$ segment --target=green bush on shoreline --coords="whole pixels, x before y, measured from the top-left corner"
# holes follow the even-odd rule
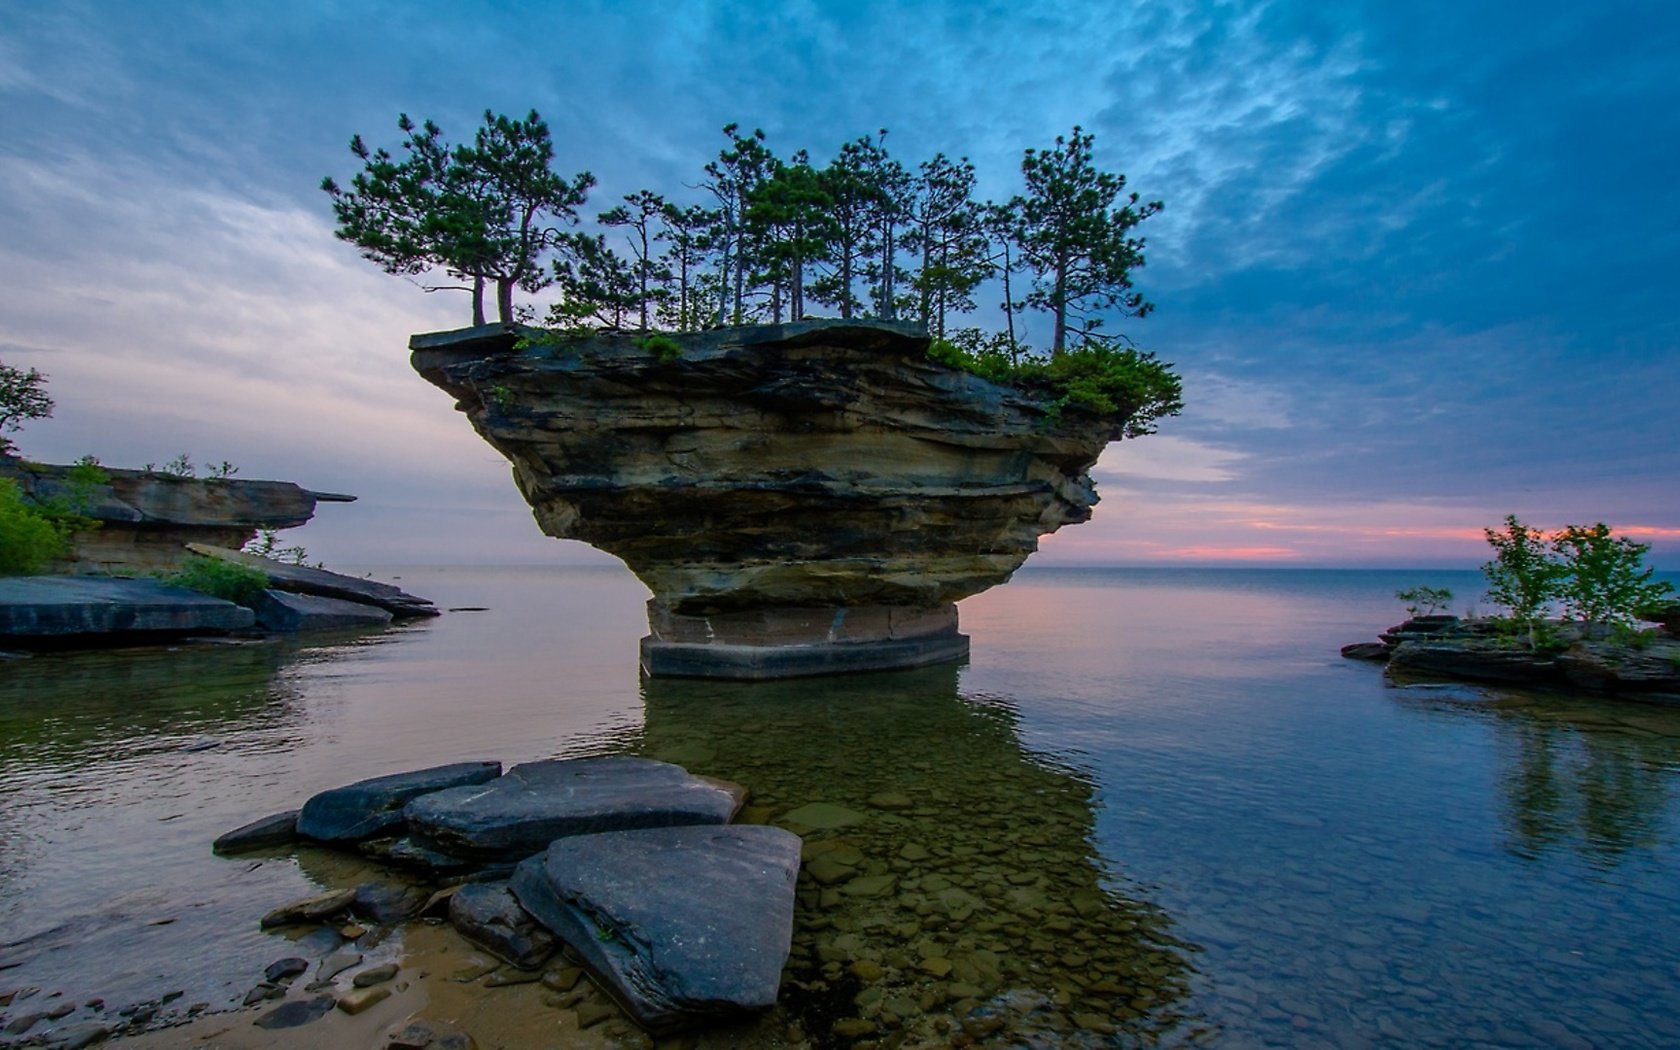
[[[247,607],[251,606],[269,585],[268,575],[259,570],[224,560],[195,554],[191,556],[178,572],[162,578],[164,583],[189,589]]]

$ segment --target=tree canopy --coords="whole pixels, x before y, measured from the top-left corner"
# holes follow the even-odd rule
[[[0,363],[0,453],[11,454],[15,448],[6,434],[16,432],[25,421],[50,417],[55,403],[45,390],[46,376],[33,367],[26,370]]]
[[[470,145],[450,146],[436,124],[399,117],[400,153],[371,149],[356,135],[350,149],[363,166],[346,190],[325,178],[342,238],[389,272],[414,278],[440,270],[463,283],[448,285],[473,291],[474,324],[484,322],[484,285],[494,282],[501,321],[535,319],[534,309],[513,306],[514,289],[533,293],[554,284],[559,294],[544,320],[560,329],[589,324],[680,331],[726,324],[804,319],[815,306],[844,317],[911,318],[934,335],[941,359],[991,378],[1053,387],[1065,403],[1130,418],[1140,434],[1154,418],[1180,410],[1178,381],[1168,367],[1103,327],[1111,316],[1142,318],[1154,308],[1132,284],[1146,245],[1135,229],[1162,207],[1125,191],[1126,178],[1096,166],[1093,136],[1077,126],[1047,149],[1026,149],[1021,163],[1022,191],[999,203],[980,200],[973,163],[941,154],[909,167],[890,154],[886,129],[842,143],[825,164],[801,150],[779,157],[763,130],[727,124],[722,148],[701,169],[690,200],[644,188],[594,216],[600,232],[575,229],[595,179],[586,171],[565,179],[552,172],[554,150],[547,126],[534,111],[520,121],[488,112]],[[989,335],[959,321],[981,311],[980,290],[990,282],[1001,287],[1002,331]],[[1020,338],[1034,311],[1048,320],[1049,342],[1041,355]]]
[[[328,176],[321,186],[332,198],[340,238],[356,245],[364,256],[392,274],[418,275],[438,268],[470,285],[422,287],[464,287],[473,293],[473,323],[483,324],[485,283],[494,282],[499,320],[514,321],[513,290],[536,292],[554,282],[546,255],[574,244],[568,231],[595,180],[586,170],[568,180],[552,171],[554,153],[548,126],[534,110],[521,120],[487,111],[471,145],[450,146],[434,121],[417,126],[405,113],[397,122],[404,134],[401,159],[384,149],[370,151],[360,135],[353,136],[349,148],[364,165],[346,191]]]

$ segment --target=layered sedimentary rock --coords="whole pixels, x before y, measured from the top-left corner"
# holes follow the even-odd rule
[[[350,502],[354,496],[310,491],[287,481],[185,478],[160,472],[102,468],[106,482],[77,486],[71,466],[35,463],[0,455],[0,477],[16,482],[25,497],[36,502],[61,501],[99,523],[99,527],[74,536],[74,552],[58,571],[95,574],[168,572],[177,569],[187,557],[186,544],[195,542],[237,549],[255,537],[259,529],[285,529],[302,525],[311,519],[318,502]]]
[[[1097,497],[1086,472],[1120,426],[1077,412],[1056,413],[1042,400],[929,360],[927,334],[907,325],[868,321],[814,321],[716,330],[649,342],[624,332],[544,342],[516,327],[496,325],[413,337],[413,364],[422,376],[450,393],[480,435],[512,462],[515,481],[546,534],[584,541],[621,558],[649,588],[654,658],[700,654],[697,663],[667,666],[673,673],[708,673],[701,665],[722,653],[749,677],[799,673],[773,655],[799,646],[807,673],[889,664],[902,665],[962,655],[952,602],[1007,580],[1049,531],[1088,519]]]

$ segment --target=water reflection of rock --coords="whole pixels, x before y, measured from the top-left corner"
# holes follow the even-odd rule
[[[212,732],[219,727],[249,728],[268,709],[278,714],[276,677],[285,664],[297,656],[294,649],[271,643],[190,645],[46,654],[0,666],[0,769],[21,762],[33,767],[108,757],[113,749],[145,751],[180,746],[183,734]]]
[[[1152,1037],[1183,1026],[1190,948],[1170,936],[1170,918],[1152,904],[1105,890],[1103,867],[1092,846],[1092,785],[1071,772],[1052,768],[1022,751],[1009,706],[960,697],[954,668],[933,668],[887,675],[750,685],[644,679],[646,718],[640,752],[746,784],[752,791],[744,818],[784,825],[806,839],[793,951],[779,1009],[755,1027],[759,1037],[772,1042],[795,1028],[818,1047],[872,1039],[884,1046],[983,1043],[1081,1045]],[[736,1045],[746,1033],[720,1033],[718,1045]]]
[[[1672,803],[1673,770],[1680,766],[1680,708],[1596,699],[1565,694],[1501,691],[1484,693],[1450,690],[1412,694],[1412,702],[1438,709],[1472,711],[1491,716],[1498,732],[1500,802],[1511,852],[1531,858],[1561,849],[1572,850],[1596,866],[1611,867],[1632,854],[1659,845]]]

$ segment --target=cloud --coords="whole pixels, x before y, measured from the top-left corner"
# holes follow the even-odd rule
[[[454,137],[469,135],[483,109],[540,109],[553,126],[562,170],[594,169],[600,208],[644,185],[686,195],[730,120],[765,126],[775,147],[829,156],[839,143],[888,126],[888,144],[910,164],[937,151],[973,158],[987,196],[1015,193],[1020,153],[1080,124],[1097,134],[1098,160],[1168,207],[1148,228],[1150,264],[1137,276],[1160,310],[1146,321],[1116,326],[1182,369],[1188,408],[1158,436],[1119,444],[1098,467],[1104,498],[1095,521],[1045,540],[1048,559],[1285,557],[1297,562],[1478,557],[1467,533],[1512,511],[1537,521],[1623,521],[1673,550],[1680,495],[1669,450],[1680,442],[1671,393],[1680,370],[1680,320],[1669,301],[1680,278],[1680,83],[1671,75],[1680,17],[1657,5],[1533,12],[1513,4],[1358,9],[1279,1],[1208,4],[580,3],[542,9],[426,10],[403,3],[194,6],[51,4],[9,10],[1,43],[0,357],[47,370],[60,411],[20,435],[32,454],[145,462],[181,452],[365,497],[332,513],[329,547],[470,559],[547,556],[500,460],[403,361],[407,333],[461,324],[465,300],[389,279],[334,239],[318,178],[350,171],[349,134],[392,143],[397,112],[436,117]],[[378,521],[379,542],[354,537],[355,521]]]

